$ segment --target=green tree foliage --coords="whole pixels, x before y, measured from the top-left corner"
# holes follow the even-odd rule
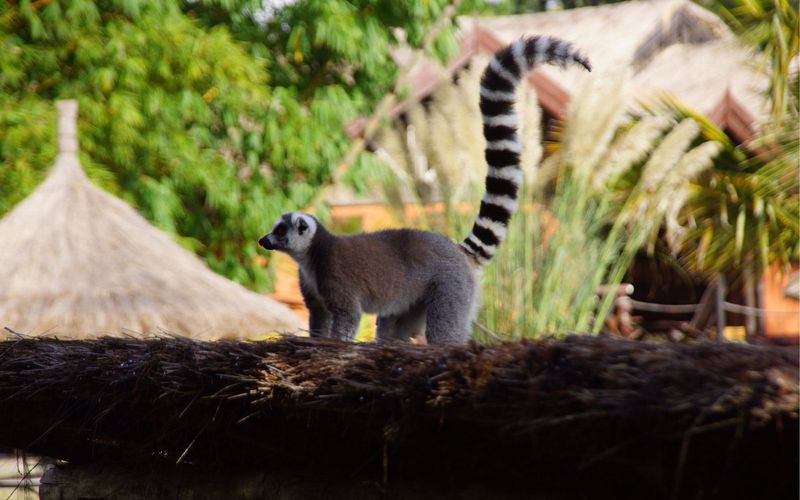
[[[55,157],[54,99],[77,98],[80,104],[79,130],[83,164],[92,180],[136,206],[144,215],[204,257],[213,269],[241,282],[261,288],[268,284],[267,271],[256,265],[257,239],[281,211],[303,208],[348,145],[342,125],[365,111],[393,84],[396,69],[388,52],[398,28],[405,28],[409,43],[417,44],[448,3],[443,0],[398,2],[383,0],[298,1],[276,11],[263,11],[260,1],[236,0],[154,1],[108,0],[19,1],[0,3],[0,216],[36,187]],[[434,52],[441,55],[454,45],[449,24],[434,43]]]

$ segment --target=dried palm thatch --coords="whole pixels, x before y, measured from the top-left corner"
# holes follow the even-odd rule
[[[128,205],[91,184],[83,173],[77,157],[76,119],[77,102],[59,102],[59,154],[47,179],[26,199],[0,221],[0,325],[31,334],[49,333],[71,338],[115,334],[123,331],[145,333],[163,329],[196,338],[240,338],[244,331],[249,335],[262,335],[278,331],[293,331],[299,327],[298,320],[288,308],[254,293],[212,272],[198,259],[151,225]]]
[[[661,344],[575,336],[566,339],[496,345],[436,346],[349,344],[330,340],[289,337],[276,342],[201,342],[181,338],[135,339],[113,338],[79,341],[21,338],[0,344],[0,444],[81,463],[191,464],[228,470],[295,470],[311,475],[392,483],[409,479],[459,485],[466,481],[508,486],[519,491],[559,492],[554,498],[600,498],[615,491],[614,498],[742,498],[779,498],[796,488],[798,429],[798,357],[795,349],[733,344]]]
[[[754,53],[742,44],[719,17],[690,0],[652,0],[648,1],[629,1],[567,10],[498,17],[462,18],[461,23],[466,31],[477,26],[488,30],[507,43],[525,34],[535,33],[554,36],[571,42],[585,51],[592,62],[594,73],[602,75],[630,66],[635,72],[626,91],[626,97],[632,106],[637,99],[657,91],[666,91],[703,113],[711,113],[729,91],[751,116],[762,123],[767,117],[767,108],[763,95],[769,79],[765,71],[754,63]],[[546,66],[538,69],[573,95],[587,78],[585,74],[573,68],[562,69]]]

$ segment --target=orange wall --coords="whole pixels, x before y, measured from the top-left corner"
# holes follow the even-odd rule
[[[763,301],[763,308],[774,313],[767,313],[764,319],[765,335],[771,337],[784,337],[789,336],[800,337],[800,301],[784,296],[784,290],[791,275],[798,271],[798,265],[794,265],[789,269],[782,269],[778,266],[774,266],[766,271],[762,279]]]

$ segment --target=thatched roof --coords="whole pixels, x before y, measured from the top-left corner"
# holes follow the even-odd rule
[[[394,107],[389,115],[394,118],[407,111],[409,103],[423,100],[432,95],[435,89],[472,63],[475,56],[485,57],[523,35],[551,35],[571,42],[588,56],[593,66],[592,77],[575,68],[541,67],[526,79],[536,92],[542,109],[555,118],[564,119],[570,98],[582,80],[629,67],[633,74],[626,91],[631,106],[635,108],[639,100],[665,91],[708,116],[720,127],[727,130],[736,142],[745,142],[754,136],[758,124],[768,118],[768,107],[764,96],[768,85],[768,76],[753,51],[742,44],[719,17],[688,0],[629,1],[606,5],[524,15],[460,18],[461,34],[460,53],[444,68],[424,57],[405,76],[412,88],[411,99]],[[365,119],[350,122],[346,130],[352,137],[362,134]]]
[[[626,66],[632,67],[634,72],[629,91],[632,98],[642,97],[654,90],[667,91],[703,113],[710,114],[728,92],[735,96],[755,121],[766,119],[767,109],[763,95],[768,83],[768,76],[757,67],[753,52],[741,44],[720,18],[688,0],[652,0],[648,1],[631,1],[600,6],[525,15],[467,19],[462,22],[464,29],[468,31],[477,27],[488,31],[505,43],[526,34],[543,34],[555,36],[572,42],[583,50],[592,62],[594,73],[599,74]],[[545,67],[540,72],[550,77],[570,93],[574,91],[583,75],[576,70]]]
[[[67,341],[19,338],[0,343],[0,443],[76,463],[149,465],[164,471],[177,463],[217,469],[217,477],[249,469],[271,473],[281,470],[302,471],[310,478],[382,483],[390,495],[401,482],[416,481],[442,488],[476,483],[516,493],[509,498],[796,498],[798,457],[798,360],[797,349],[729,343],[668,344],[574,335],[568,339],[494,345],[435,346],[356,344],[323,339],[289,338],[272,342],[202,342],[176,338]],[[490,494],[459,498],[497,498]]]
[[[413,100],[418,101],[429,97],[436,86],[449,80],[441,75],[452,76],[469,64],[474,56],[490,54],[517,38],[526,35],[551,35],[571,42],[585,53],[592,62],[594,76],[630,67],[634,73],[627,91],[631,105],[658,92],[666,92],[709,116],[721,127],[728,130],[737,142],[743,142],[753,137],[757,124],[768,117],[765,95],[769,77],[757,66],[755,54],[739,42],[723,21],[711,13],[687,0],[650,0],[624,2],[600,6],[514,16],[461,18],[462,37],[460,54],[444,69],[435,67],[429,59],[411,69],[407,77],[413,88]],[[547,113],[560,119],[565,118],[570,95],[577,90],[581,80],[589,77],[580,69],[543,66],[529,76],[528,81],[537,92],[540,104]],[[363,133],[364,120],[355,120],[346,128],[351,137]],[[390,111],[393,118],[406,111],[408,104],[402,103]]]
[[[0,330],[6,326],[16,331],[34,335],[47,333],[71,338],[104,335],[145,333],[163,329],[179,334],[201,339],[265,335],[277,331],[293,331],[299,326],[297,317],[285,306],[254,293],[212,272],[198,258],[175,243],[169,236],[152,226],[130,206],[91,184],[79,165],[75,122],[78,105],[73,101],[59,103],[59,154],[46,180],[30,195],[0,221]]]

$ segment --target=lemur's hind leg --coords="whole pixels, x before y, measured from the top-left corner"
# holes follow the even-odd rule
[[[376,340],[379,341],[393,340],[397,338],[396,333],[397,316],[392,316],[382,315],[377,317],[376,324]]]
[[[397,315],[388,316],[384,315],[377,318],[376,329],[376,340],[407,340],[413,337],[420,337],[424,334],[426,317],[426,308],[424,303],[421,302],[407,311]]]
[[[460,343],[467,342],[471,335],[471,322],[474,309],[473,302],[476,298],[474,280],[470,275],[469,279],[463,279],[440,282],[436,287],[428,299],[426,317],[426,336],[428,343]]]
[[[399,315],[397,322],[397,332],[400,338],[407,339],[417,338],[418,339],[424,339],[426,324],[427,308],[426,303],[422,302],[412,307],[409,311]]]

